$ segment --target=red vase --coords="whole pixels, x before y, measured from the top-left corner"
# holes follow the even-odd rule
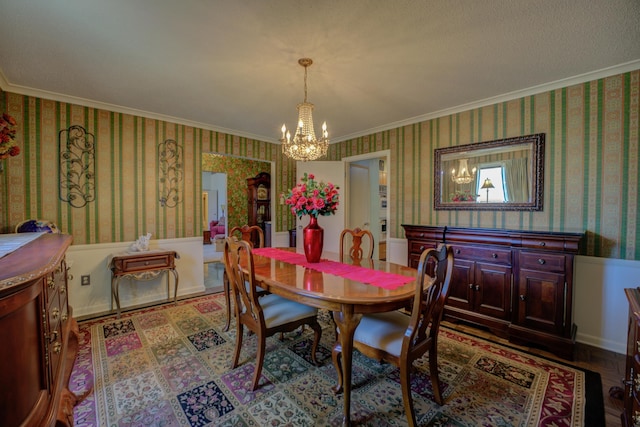
[[[324,232],[323,228],[318,225],[317,221],[317,217],[311,215],[309,224],[303,229],[303,245],[306,258],[309,263],[315,263],[319,262],[322,253]]]

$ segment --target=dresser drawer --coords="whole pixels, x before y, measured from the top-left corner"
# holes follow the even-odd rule
[[[565,269],[566,256],[561,254],[553,254],[542,252],[524,252],[520,252],[520,268],[557,272],[564,273]]]
[[[455,259],[462,259],[480,262],[485,262],[506,265],[511,265],[511,250],[508,250],[496,248],[480,247],[461,245],[451,245]]]

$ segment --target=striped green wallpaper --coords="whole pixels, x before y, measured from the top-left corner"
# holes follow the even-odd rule
[[[561,231],[586,231],[587,255],[640,260],[638,221],[639,197],[640,70],[429,120],[330,145],[329,160],[390,149],[391,220],[388,226],[392,237],[403,237],[402,223]],[[75,244],[133,240],[148,231],[156,238],[186,237],[200,235],[201,152],[214,152],[275,162],[276,173],[271,186],[277,192],[295,185],[295,162],[282,157],[278,145],[187,126],[0,91],[0,111],[7,111],[18,120],[22,154],[4,161],[5,170],[0,176],[3,190],[0,196],[0,231],[9,232],[24,218],[53,219],[63,231],[73,234]],[[546,133],[544,210],[540,212],[433,211],[433,150],[437,148],[516,136],[534,133]],[[80,124],[97,137],[97,200],[80,210],[58,200],[57,133],[73,124]],[[183,202],[174,209],[159,206],[155,153],[157,143],[168,138],[174,138],[185,146],[185,177]],[[295,219],[278,205],[274,218],[276,231],[292,228]]]
[[[330,159],[339,159],[353,155],[387,149],[391,150],[391,223],[389,227],[392,237],[403,237],[402,223],[575,232],[586,232],[586,254],[596,256],[640,260],[640,232],[638,228],[639,156],[640,70],[434,119],[350,140],[331,146]],[[438,148],[524,135],[546,133],[544,210],[540,212],[511,212],[433,211],[433,149]]]

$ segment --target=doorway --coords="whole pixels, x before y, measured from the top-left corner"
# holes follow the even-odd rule
[[[353,228],[358,227],[370,230],[374,237],[374,258],[384,260],[388,259],[387,250],[387,225],[389,217],[388,195],[389,159],[390,151],[375,152],[343,159],[347,164],[348,176],[347,185],[347,219],[346,228]]]

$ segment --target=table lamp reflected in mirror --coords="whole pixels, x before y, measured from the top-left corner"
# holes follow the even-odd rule
[[[495,188],[490,179],[488,178],[486,178],[481,187],[481,189],[486,189],[487,193],[486,203],[490,202],[489,201],[489,189]]]

